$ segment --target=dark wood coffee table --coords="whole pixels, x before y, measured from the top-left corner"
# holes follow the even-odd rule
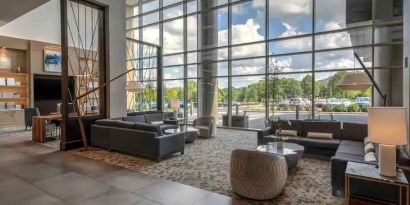
[[[197,139],[198,135],[198,129],[193,128],[185,125],[180,125],[178,129],[170,129],[163,131],[167,134],[170,134],[179,133],[183,132],[185,137],[185,143],[192,143]]]
[[[288,167],[288,169],[292,169],[296,167],[297,165],[298,160],[300,159],[304,152],[304,147],[300,145],[293,143],[291,143],[283,142],[283,148],[278,148],[278,142],[270,142],[269,144],[265,145],[261,145],[257,147],[257,150],[263,152],[280,155],[284,156],[286,160]]]

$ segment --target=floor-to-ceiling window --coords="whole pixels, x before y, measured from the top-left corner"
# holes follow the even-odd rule
[[[343,90],[339,85],[340,80],[352,72],[362,72],[361,66],[354,56],[356,52],[388,96],[388,104],[397,106],[402,104],[402,85],[401,81],[402,63],[402,1],[398,0],[253,0],[216,0],[204,2],[197,0],[156,0],[137,5],[129,4],[128,32],[143,40],[160,45],[163,49],[164,95],[164,110],[171,110],[171,101],[180,101],[180,111],[183,117],[191,121],[199,115],[201,109],[213,109],[219,125],[230,126],[233,122],[227,119],[236,116],[246,116],[248,128],[263,128],[267,118],[276,116],[287,119],[315,119],[357,122],[367,122],[367,106],[382,104],[380,96],[370,88],[365,90]],[[203,100],[202,86],[215,85],[215,100]],[[209,103],[218,104],[214,106],[200,106]],[[205,77],[210,79],[203,81]]]

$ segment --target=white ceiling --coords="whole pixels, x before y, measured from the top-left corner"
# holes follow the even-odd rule
[[[137,5],[140,0],[126,0],[126,4],[129,6],[133,6]],[[143,3],[151,1],[154,1],[152,0],[142,0]]]
[[[49,1],[50,0],[0,0],[0,27],[15,19],[32,10],[40,6]]]

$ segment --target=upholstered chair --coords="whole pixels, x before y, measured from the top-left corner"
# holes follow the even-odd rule
[[[32,127],[32,118],[35,116],[40,116],[40,113],[38,108],[25,108],[24,111],[25,128],[26,131],[27,129],[27,127]]]
[[[241,196],[252,199],[261,200],[273,199],[279,195],[284,189],[286,184],[288,171],[286,161],[283,156],[256,151],[255,151],[237,149],[232,151],[231,155],[230,174],[230,180],[233,192]]]
[[[207,116],[205,117],[200,117],[194,120],[193,123],[193,127],[197,129],[198,129],[198,135],[201,137],[206,138],[210,138],[214,136],[215,136],[216,128],[215,122],[215,118],[211,116]]]

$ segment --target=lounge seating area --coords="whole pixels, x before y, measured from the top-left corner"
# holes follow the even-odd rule
[[[410,68],[410,0],[110,0],[15,0],[2,2],[0,9],[0,205],[41,204],[220,205],[410,205]]]

